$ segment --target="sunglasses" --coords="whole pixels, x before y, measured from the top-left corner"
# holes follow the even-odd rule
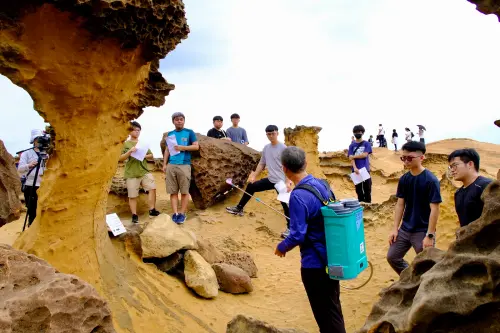
[[[418,156],[401,156],[400,158],[402,162],[409,161],[407,162],[412,162],[414,158],[415,159],[418,158],[424,155],[420,155]]]

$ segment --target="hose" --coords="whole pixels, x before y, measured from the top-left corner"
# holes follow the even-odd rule
[[[368,279],[365,282],[358,286],[354,287],[347,287],[340,284],[340,287],[347,290],[356,290],[360,289],[366,285],[371,279],[373,275],[373,265],[369,260],[368,263],[370,271]]]

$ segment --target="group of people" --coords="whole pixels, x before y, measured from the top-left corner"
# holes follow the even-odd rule
[[[379,142],[379,147],[383,147],[387,148],[387,140],[385,136],[385,130],[382,124],[379,124],[378,133],[375,140]],[[394,146],[394,150],[398,152],[399,136],[395,128],[394,128],[391,137],[391,142]],[[418,125],[418,129],[419,141],[420,142],[425,144],[425,137],[424,139],[426,129],[423,125]],[[405,142],[414,141],[414,133],[407,126],[405,129]],[[374,142],[373,135],[370,135],[368,141],[373,147]],[[355,141],[354,135],[351,141]]]

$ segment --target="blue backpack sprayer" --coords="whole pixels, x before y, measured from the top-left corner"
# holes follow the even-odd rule
[[[337,201],[327,181],[322,179],[322,183],[330,193],[330,198],[324,198],[314,187],[303,184],[296,186],[294,190],[301,189],[306,190],[312,193],[322,202],[323,206],[321,210],[324,220],[328,264],[326,268],[330,278],[337,280],[349,280],[357,278],[359,274],[369,267],[370,269],[368,280],[355,287],[340,286],[345,289],[352,290],[359,289],[367,284],[371,279],[373,275],[373,267],[367,258],[363,219],[363,208],[356,199],[349,199]],[[247,194],[274,211],[288,219],[285,215],[232,183],[232,179],[227,179],[226,183],[239,190]]]

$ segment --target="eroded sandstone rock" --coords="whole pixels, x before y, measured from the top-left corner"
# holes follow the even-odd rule
[[[318,146],[319,137],[318,134],[322,129],[321,127],[311,126],[313,127],[303,126],[296,126],[294,129],[290,128],[285,128],[284,132],[285,136],[285,144],[288,146],[296,146],[301,148],[305,151],[308,164],[307,167],[307,172],[318,178],[326,178],[320,166]]]
[[[253,286],[250,278],[248,274],[240,268],[235,266],[222,263],[212,265],[218,281],[220,290],[228,293],[237,294],[244,293],[248,293],[253,291]]]
[[[219,287],[215,273],[211,266],[203,258],[198,252],[189,250],[185,252],[184,261],[184,272],[186,285],[195,291],[199,295],[205,298],[213,298],[217,296]]]
[[[260,153],[244,145],[227,141],[207,137],[203,135],[197,134],[200,150],[192,153],[192,178],[190,192],[192,198],[195,205],[198,209],[205,209],[224,198],[224,193],[232,188],[226,183],[226,179],[232,178],[234,184],[242,186],[246,183],[249,175],[256,167],[260,159]],[[163,136],[160,144],[163,154],[165,149],[165,139],[168,133],[167,131]]]
[[[225,252],[225,256],[224,263],[238,267],[245,271],[249,276],[253,278],[257,277],[258,269],[250,253],[244,252]]]
[[[2,140],[0,140],[0,227],[7,223],[18,219],[20,216],[22,205],[19,199],[21,192],[20,188],[21,186],[19,176],[16,169],[14,159],[7,151]]]
[[[485,203],[482,216],[477,220],[457,232],[457,240],[451,244],[447,252],[429,248],[417,256],[409,268],[403,271],[399,281],[382,291],[380,300],[375,304],[370,315],[360,333],[406,332],[491,333],[500,331],[500,240],[500,182],[495,181],[484,190],[482,198]]]
[[[166,214],[160,214],[159,216],[151,220],[140,235],[143,253],[143,258],[165,258],[179,250],[184,249],[196,249],[197,247],[196,240],[191,233],[187,232],[171,220],[170,216]]]
[[[76,276],[59,273],[45,261],[35,256],[16,250],[6,244],[0,244],[0,332],[34,333],[45,332],[64,332],[87,333],[91,332],[108,333],[115,332],[112,324],[111,313],[105,301],[101,298],[93,287]]]
[[[240,314],[235,317],[228,323],[226,333],[307,333],[301,330],[291,329],[280,329],[262,321],[249,317]]]
[[[155,264],[159,270],[165,272],[165,273],[169,273],[175,270],[180,266],[183,261],[184,257],[184,254],[180,252],[176,252],[165,258],[152,258],[148,260],[143,260],[146,262]]]
[[[220,251],[208,240],[200,238],[199,239],[198,237],[197,242],[198,247],[197,252],[210,264],[220,263],[224,261],[225,257],[225,255]]]

